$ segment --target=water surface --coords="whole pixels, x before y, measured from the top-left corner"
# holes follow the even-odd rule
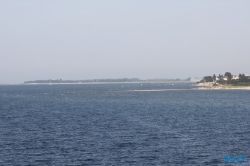
[[[249,165],[250,151],[250,91],[244,90],[191,90],[191,84],[165,84],[107,84],[85,85],[32,85],[0,86],[0,165],[191,165]],[[227,163],[223,160],[225,155],[244,155],[247,161],[243,163]],[[133,91],[136,90],[155,90],[159,89],[178,89],[163,91]]]

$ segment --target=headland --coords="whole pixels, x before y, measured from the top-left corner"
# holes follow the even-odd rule
[[[250,90],[250,76],[246,74],[233,75],[229,72],[227,72],[223,75],[216,76],[215,74],[212,76],[206,76],[200,81],[195,85],[200,87],[198,89],[204,90],[209,89],[215,90],[218,89],[223,89],[242,90]]]

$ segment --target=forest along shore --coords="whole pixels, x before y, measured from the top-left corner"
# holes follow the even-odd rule
[[[230,72],[225,72],[224,76],[220,74],[217,77],[214,73],[213,76],[207,76],[203,77],[203,79],[198,82],[197,82],[196,86],[199,86],[198,90],[199,89],[237,89],[250,90],[250,76],[247,74],[232,75]]]

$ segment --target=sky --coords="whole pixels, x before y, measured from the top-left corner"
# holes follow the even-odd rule
[[[207,75],[222,74],[228,71],[234,74],[244,73],[250,75],[250,0],[244,0],[208,0],[121,0],[6,0],[0,0],[0,83],[20,83],[31,80],[50,79],[68,79],[73,80],[101,78],[138,78],[142,79],[202,77]]]

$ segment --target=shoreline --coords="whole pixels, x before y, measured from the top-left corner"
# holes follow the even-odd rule
[[[213,84],[211,83],[200,83],[193,86],[195,86],[198,88],[184,89],[154,89],[136,90],[131,90],[129,91],[140,92],[147,92],[166,91],[170,91],[189,90],[250,90],[250,86],[233,86],[229,85],[213,86]],[[173,82],[175,81],[164,82],[158,81],[160,82],[98,82],[80,83],[29,83],[13,84],[0,84],[0,86],[3,85],[2,86],[21,85],[51,85],[86,85],[111,84],[143,84],[148,83],[146,84],[163,83],[190,83],[192,82],[179,81]]]
[[[250,90],[250,87],[244,88],[224,88],[226,87],[220,88],[210,88],[200,87],[202,88],[198,88],[198,90]]]
[[[239,86],[227,85],[223,85],[213,86],[214,84],[214,82],[210,82],[206,83],[197,83],[196,86],[198,86],[199,91],[200,90],[250,90],[250,86]]]
[[[195,90],[193,91],[199,90],[197,91],[206,90],[250,90],[250,86],[249,88],[200,88],[184,89],[154,89],[138,90],[127,90],[127,92],[156,92],[171,91],[191,91]]]
[[[204,86],[197,88],[200,90],[250,90],[250,86],[238,86],[240,87],[234,86]]]
[[[93,84],[141,84],[150,83],[148,84],[153,83],[170,83],[168,84],[177,83],[191,83],[193,82],[185,81],[141,81],[139,82],[90,82],[74,83],[28,83],[12,84],[15,85],[72,85],[70,84],[75,85]],[[11,85],[10,83],[9,85]]]

